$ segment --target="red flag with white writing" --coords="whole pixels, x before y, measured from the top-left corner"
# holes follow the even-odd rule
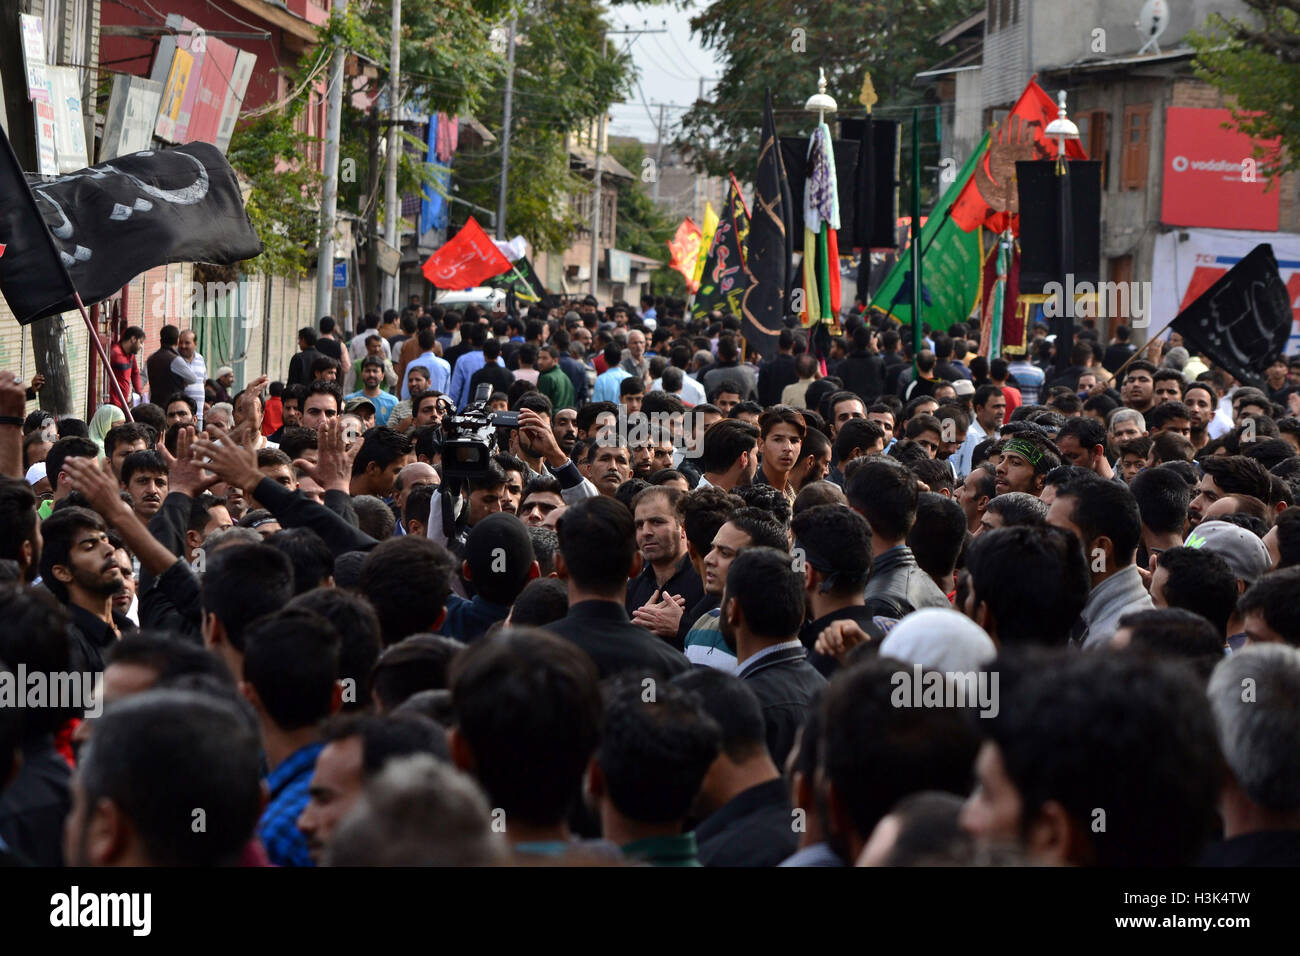
[[[422,272],[431,284],[440,289],[463,289],[480,285],[485,281],[509,270],[512,265],[472,216],[457,234],[434,253],[422,266]]]

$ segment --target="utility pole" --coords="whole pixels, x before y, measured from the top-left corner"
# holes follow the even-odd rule
[[[397,176],[399,141],[398,133],[400,80],[401,0],[392,0],[390,55],[389,118],[387,139],[385,198],[385,239],[391,247],[400,251],[400,230],[401,212],[397,192]],[[384,275],[383,282],[382,308],[387,309],[396,309],[398,296],[398,276]]]
[[[602,156],[607,110],[602,108],[598,117],[595,147],[595,162],[593,182],[593,202],[591,226],[590,284],[590,294],[597,297],[600,241],[602,194]],[[602,42],[602,60],[607,54],[608,36]]]
[[[656,153],[655,176],[653,186],[653,200],[657,206],[659,199],[659,187],[662,170],[665,120],[665,104],[660,103],[659,108],[659,120],[657,126],[657,140]]]
[[[326,130],[324,149],[324,179],[316,280],[315,319],[330,313],[333,276],[334,235],[337,209],[342,100],[345,51],[341,45],[333,51],[328,80]],[[335,13],[346,13],[347,0],[334,0],[333,6]]]
[[[502,149],[497,218],[497,238],[505,241],[507,225],[506,210],[509,167],[509,156],[512,120],[513,91],[515,68],[515,43],[517,24],[517,12],[512,11],[507,40],[507,70],[503,112]]]

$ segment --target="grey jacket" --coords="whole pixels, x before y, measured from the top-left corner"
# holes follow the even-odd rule
[[[1129,565],[1093,588],[1081,613],[1081,620],[1085,627],[1082,636],[1083,648],[1091,651],[1109,644],[1122,617],[1128,614],[1153,609],[1153,605],[1136,565]]]

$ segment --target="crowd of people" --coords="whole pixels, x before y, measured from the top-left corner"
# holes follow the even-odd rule
[[[282,382],[209,372],[191,330],[125,328],[111,347],[112,374],[122,390],[86,420],[31,410],[26,382],[0,374],[0,863],[47,865],[499,865],[846,866],[953,865],[1228,866],[1300,864],[1300,360],[1277,357],[1254,387],[1170,339],[1137,348],[1122,324],[1103,333],[1085,319],[1067,348],[1036,326],[1022,353],[988,360],[971,325],[925,330],[915,355],[909,330],[854,308],[830,337],[790,324],[760,361],[729,313],[690,317],[681,302],[649,298],[602,308],[591,296],[513,315],[412,303],[345,331],[331,316],[301,330]]]

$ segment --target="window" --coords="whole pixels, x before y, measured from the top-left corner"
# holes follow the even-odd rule
[[[987,27],[988,33],[993,33],[997,31],[998,27],[998,8],[1000,0],[989,0],[987,15],[988,26]]]
[[[1011,0],[1011,23],[1019,23],[1019,16],[1020,0]]]
[[[1122,131],[1122,161],[1121,190],[1140,190],[1146,187],[1149,158],[1151,105],[1126,106],[1124,113]]]
[[[1109,124],[1107,111],[1103,110],[1088,110],[1078,113],[1075,118],[1080,132],[1080,144],[1087,154],[1089,160],[1101,160],[1101,187],[1103,191],[1108,187]]]
[[[1000,0],[1001,5],[999,21],[1004,29],[1010,22],[1010,8],[1011,0]]]

